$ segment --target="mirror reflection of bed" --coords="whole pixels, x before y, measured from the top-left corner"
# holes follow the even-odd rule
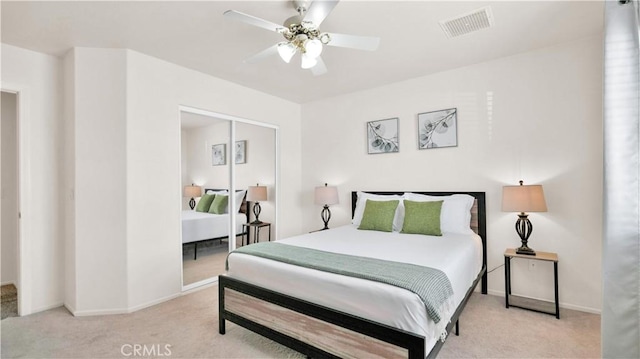
[[[276,238],[276,129],[253,121],[246,122],[242,119],[235,119],[231,116],[219,115],[206,111],[181,107],[180,115],[181,129],[181,168],[182,178],[181,189],[183,196],[181,205],[183,276],[183,291],[214,282],[218,275],[225,272],[225,262],[229,250],[241,246],[243,225],[255,220],[252,203],[246,201],[246,189],[257,184],[267,187],[267,200],[260,202],[261,211],[259,219],[271,224],[260,231],[260,241]],[[201,202],[207,193],[222,196],[227,195],[230,187],[230,178],[234,178],[234,185],[236,201],[235,228],[231,228],[231,218],[228,213],[228,203],[223,214],[214,214],[210,204]],[[234,141],[231,141],[232,123],[234,128]],[[256,239],[252,233],[249,239],[252,243]],[[271,237],[267,231],[269,227],[271,231]]]
[[[187,209],[182,211],[182,227],[183,283],[187,284],[196,283],[208,279],[225,271],[225,263],[229,247],[229,228],[230,218],[228,202],[230,197],[228,189],[204,188],[203,193],[194,209]],[[250,207],[246,201],[246,190],[236,190],[234,197],[235,203],[241,203],[235,213],[236,222],[236,229],[234,233],[238,236],[242,234],[242,224],[248,222],[249,218],[247,209]],[[212,210],[204,211],[204,205],[208,203],[212,197],[213,201],[207,207],[215,206],[217,201],[221,205],[218,211]],[[222,202],[214,200],[223,198]]]
[[[224,149],[229,145],[230,121],[201,114],[181,110],[180,114],[181,130],[181,160],[182,188],[186,190],[186,186],[194,186],[200,189],[200,195],[194,198],[196,207],[192,210],[189,203],[192,197],[183,197],[181,219],[197,227],[186,230],[188,236],[184,237],[184,227],[182,240],[183,272],[183,286],[209,282],[219,274],[224,272],[224,261],[229,250],[229,241],[228,237],[229,227],[228,214],[225,219],[220,216],[215,220],[202,218],[209,216],[209,207],[200,212],[196,210],[206,189],[229,189],[229,169],[227,156],[214,158],[213,153],[213,148]],[[214,221],[216,226],[212,229],[204,230],[205,223]],[[214,232],[215,236],[207,237],[207,232]]]

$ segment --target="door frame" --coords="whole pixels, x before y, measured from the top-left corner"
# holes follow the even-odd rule
[[[3,82],[0,91],[16,94],[17,140],[18,172],[18,210],[19,214],[17,248],[17,281],[16,286],[18,290],[18,316],[24,316],[32,313],[31,262],[30,252],[31,236],[31,187],[30,164],[30,140],[28,102],[29,104],[29,89],[21,85]]]

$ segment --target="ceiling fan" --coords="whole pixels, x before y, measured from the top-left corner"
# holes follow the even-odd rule
[[[324,45],[371,51],[377,50],[379,43],[379,38],[375,37],[358,36],[334,33],[320,32],[319,27],[340,0],[293,0],[293,4],[298,14],[286,19],[282,26],[263,19],[234,10],[229,10],[224,13],[225,17],[235,19],[259,27],[282,34],[285,40],[267,48],[244,61],[248,63],[254,63],[272,55],[279,54],[283,61],[289,63],[296,53],[301,53],[301,68],[310,69],[314,75],[320,75],[327,72],[327,68],[320,56]]]

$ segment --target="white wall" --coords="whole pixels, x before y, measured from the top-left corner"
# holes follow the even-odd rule
[[[1,201],[1,251],[2,255],[1,262],[1,283],[6,284],[10,283],[17,284],[18,230],[18,165],[17,158],[18,154],[17,141],[17,97],[15,93],[1,92],[1,167],[1,187],[0,191]]]
[[[549,211],[529,215],[535,229],[529,242],[533,249],[559,253],[560,302],[567,307],[598,311],[601,307],[602,129],[602,37],[592,37],[552,47],[338,97],[305,104],[302,108],[302,170],[304,221],[304,230],[320,229],[319,206],[313,205],[313,188],[326,182],[339,187],[341,204],[332,207],[332,226],[350,223],[350,190],[440,190],[483,191],[487,193],[488,243],[489,270],[503,263],[505,248],[519,246],[519,239],[514,229],[516,213],[501,213],[501,191],[503,184],[515,185],[521,179],[530,184],[543,184]],[[458,107],[458,147],[417,150],[417,113]],[[551,265],[541,265],[533,272],[526,270],[527,261],[513,261],[513,293],[553,300],[553,274]],[[367,155],[365,122],[399,116],[400,153]],[[489,275],[489,290],[496,294],[504,293],[504,271],[500,269]]]
[[[75,150],[73,154],[75,172],[74,176],[75,188],[71,188],[75,193],[75,268],[76,294],[75,315],[118,312],[128,309],[127,295],[128,261],[127,254],[127,209],[126,202],[128,191],[126,177],[128,144],[126,126],[127,80],[127,54],[126,50],[76,48],[69,56],[74,56],[74,91],[73,118],[66,119],[73,121]]]
[[[76,238],[75,185],[76,187],[75,172],[75,113],[75,50],[71,49],[63,58],[63,72],[64,94],[63,103],[64,133],[63,164],[62,169],[64,176],[64,188],[61,196],[64,207],[64,304],[72,313],[76,312],[77,301]]]
[[[204,188],[210,188],[225,189],[229,187],[229,165],[231,148],[229,144],[230,122],[225,120],[217,120],[212,119],[216,123],[209,126],[200,127],[183,130],[186,134],[187,147],[186,148],[186,158],[187,162],[185,178],[187,184],[193,183]],[[220,144],[226,144],[226,164],[213,166],[212,163],[212,145],[217,145]]]
[[[24,192],[28,194],[27,202],[32,199],[38,204],[27,208],[22,208],[22,219],[28,223],[27,232],[22,234],[28,238],[25,249],[24,258],[28,258],[25,282],[20,291],[30,300],[22,307],[23,315],[62,305],[64,289],[62,222],[60,193],[62,188],[61,153],[62,141],[62,100],[60,95],[62,91],[61,60],[55,57],[7,45],[2,43],[2,87],[18,86],[25,91],[19,100],[24,101],[26,111],[21,116],[27,140],[22,154],[25,158],[26,167],[22,175],[22,184]]]
[[[141,188],[145,190],[129,191],[127,195],[127,236],[129,272],[129,308],[138,308],[175,295],[181,291],[181,278],[180,207],[182,194],[180,190],[180,127],[178,105],[184,105],[272,124],[280,126],[282,157],[281,187],[289,189],[280,196],[281,214],[280,235],[285,236],[299,233],[301,218],[297,206],[299,198],[301,173],[300,140],[300,106],[284,100],[132,51],[128,51],[127,84],[128,97],[127,126],[127,189]]]

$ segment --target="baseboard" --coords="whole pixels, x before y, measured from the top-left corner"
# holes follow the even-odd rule
[[[217,284],[218,283],[217,278],[215,281],[209,282],[208,283],[199,285],[195,287],[184,287],[182,292],[181,295],[186,295],[200,291],[211,287]]]
[[[181,296],[181,293],[175,293],[162,298],[161,298],[145,303],[132,307],[129,308],[128,313],[130,313],[149,307],[168,301],[177,298]]]
[[[584,312],[595,314],[601,314],[601,309],[592,308],[573,304],[561,302],[559,304],[560,308],[579,311]],[[488,290],[488,294],[504,298],[505,292],[503,291],[492,290]],[[543,299],[534,297],[518,295],[522,297],[530,299],[548,301],[547,299]]]
[[[75,316],[87,316],[108,315],[125,314],[129,314],[145,308],[153,306],[176,298],[181,296],[181,293],[177,293],[168,296],[145,303],[135,306],[128,308],[113,309],[99,310],[90,310],[78,311],[74,310],[68,306],[66,306],[69,311]]]
[[[53,304],[44,306],[43,307],[33,308],[30,314],[34,314],[40,312],[52,309],[57,308],[64,306],[64,303],[61,302]]]
[[[127,314],[131,312],[126,309],[107,309],[105,310],[90,310],[72,311],[70,310],[72,315],[79,317],[80,316],[89,316],[108,315],[123,314]]]

